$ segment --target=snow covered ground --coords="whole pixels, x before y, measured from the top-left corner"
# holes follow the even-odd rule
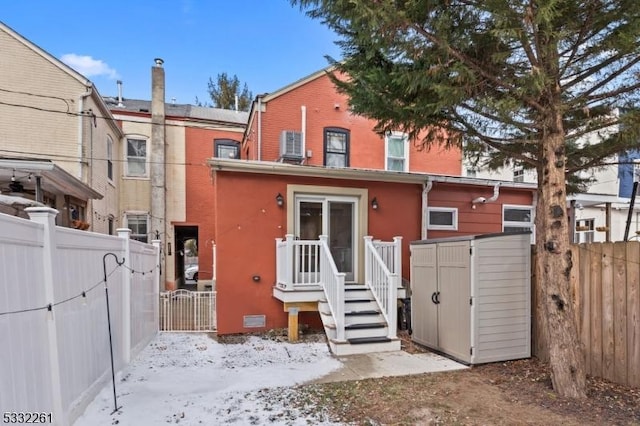
[[[330,355],[326,343],[285,343],[252,336],[243,344],[222,344],[205,334],[188,334],[160,333],[129,366],[116,376],[117,403],[121,408],[113,415],[114,404],[111,382],[105,387],[76,422],[74,426],[98,426],[102,425],[139,426],[169,424],[192,425],[214,425],[225,424],[248,425],[288,425],[329,424],[316,416],[311,417],[286,405],[292,391],[288,387],[321,377],[341,367],[341,362]]]

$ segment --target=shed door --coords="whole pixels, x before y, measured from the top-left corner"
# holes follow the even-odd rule
[[[437,291],[437,277],[436,260],[437,246],[434,244],[411,246],[411,287],[412,291],[411,302],[412,310],[411,308],[412,339],[417,343],[434,348],[438,348],[438,306],[432,301],[432,297]]]
[[[470,244],[468,240],[459,242],[439,243],[437,256],[438,268],[439,297],[438,312],[438,322],[439,326],[438,335],[439,348],[444,352],[466,362],[470,361],[470,254]]]

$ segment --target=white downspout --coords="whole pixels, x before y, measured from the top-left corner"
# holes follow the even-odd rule
[[[80,170],[78,174],[78,178],[83,182],[83,160],[82,162],[83,154],[83,123],[84,115],[83,111],[84,107],[84,99],[88,97],[92,94],[92,87],[88,87],[86,92],[80,95],[78,101],[78,157],[80,160]]]
[[[261,116],[262,104],[261,99],[262,101],[262,95],[258,95],[258,104],[257,111],[258,109],[257,126],[257,160],[261,162]]]
[[[496,201],[499,195],[499,191],[500,183],[497,183],[494,187],[494,192],[493,196],[486,200],[486,202],[492,202]]]
[[[422,216],[421,237],[422,241],[427,239],[427,233],[428,217],[427,213],[428,203],[428,194],[432,188],[433,184],[432,181],[428,181],[423,184],[422,199]]]
[[[301,146],[302,144],[302,155],[305,160],[302,161],[306,161],[306,106],[302,104],[301,109],[301,125],[302,141]]]

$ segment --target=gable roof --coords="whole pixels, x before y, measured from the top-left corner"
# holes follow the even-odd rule
[[[107,106],[92,81],[88,79],[80,73],[23,36],[18,33],[10,27],[0,21],[0,30],[4,32],[29,49],[46,60],[82,85],[86,87],[88,94],[93,98],[103,114],[109,116],[111,115]],[[113,120],[105,120],[112,129],[120,135],[122,130],[115,124]]]
[[[93,86],[93,83],[81,74],[37,45],[19,34],[0,20],[0,29],[25,46],[36,53],[85,86]]]
[[[243,137],[243,141],[246,139],[248,132],[252,125],[253,119],[254,119],[258,104],[266,103],[298,88],[310,82],[327,75],[335,69],[335,66],[329,66],[304,77],[271,93],[265,93],[257,95],[251,105],[246,123],[247,125]]]
[[[330,66],[322,69],[313,73],[277,90],[271,93],[261,95],[257,95],[262,97],[262,102],[266,103],[273,99],[283,95],[297,88],[317,79],[325,76],[332,72],[335,68],[334,66]]]

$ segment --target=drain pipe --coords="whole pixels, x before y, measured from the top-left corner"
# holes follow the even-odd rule
[[[493,202],[497,200],[499,196],[499,193],[500,183],[497,183],[494,187],[494,192],[493,196],[486,200],[486,202]]]
[[[492,197],[488,198],[482,197],[482,196],[475,198],[471,201],[472,205],[473,210],[474,209],[476,208],[475,204],[481,204],[490,203],[496,201],[499,195],[499,191],[500,183],[497,183],[494,187],[494,192]]]
[[[83,156],[84,130],[84,121],[85,115],[83,110],[84,108],[84,100],[91,95],[93,91],[91,86],[86,86],[87,91],[81,94],[78,99],[78,157],[80,160],[80,168],[79,172],[77,176],[80,180],[84,182],[83,177],[84,179]]]
[[[422,216],[421,237],[422,241],[427,239],[427,231],[428,219],[427,215],[428,201],[428,194],[432,188],[433,182],[428,180],[423,184],[422,195]]]
[[[264,95],[258,95],[257,98],[258,104],[257,108],[258,110],[257,115],[258,113],[257,120],[257,152],[256,159],[261,162],[261,142],[262,138],[261,131],[261,124],[262,102],[262,96]]]
[[[307,116],[306,111],[306,107],[305,105],[301,105],[301,134],[302,132],[301,139],[301,144],[302,148],[301,152],[303,159],[303,165],[306,161],[306,118]]]

